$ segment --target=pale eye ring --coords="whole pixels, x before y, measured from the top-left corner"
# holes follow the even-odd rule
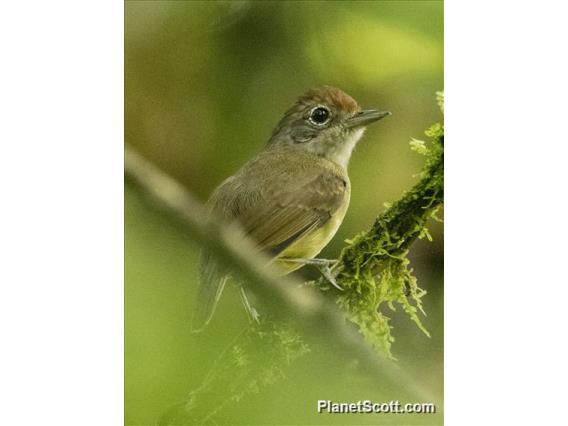
[[[331,111],[327,107],[323,106],[315,106],[310,112],[308,118],[309,122],[317,126],[322,126],[326,124],[330,121],[331,117]]]

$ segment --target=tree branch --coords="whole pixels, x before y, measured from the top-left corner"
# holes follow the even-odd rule
[[[313,287],[325,290],[342,309],[349,320],[357,325],[362,335],[378,350],[392,357],[390,350],[394,338],[391,333],[390,320],[380,309],[384,303],[392,310],[397,303],[425,334],[429,336],[417,312],[423,312],[421,299],[427,293],[419,287],[407,257],[409,246],[418,238],[431,238],[426,225],[429,218],[437,218],[435,214],[443,201],[444,177],[444,151],[443,147],[444,131],[442,124],[434,124],[425,133],[430,139],[429,143],[413,139],[410,146],[419,153],[426,156],[426,164],[422,172],[420,181],[399,200],[391,205],[378,217],[370,230],[354,237],[342,251],[333,270],[337,283],[343,288],[342,292],[329,285],[324,278],[307,284]],[[443,109],[443,94],[439,93],[437,98]]]
[[[209,218],[204,207],[176,181],[162,172],[143,158],[130,147],[125,147],[125,175],[127,182],[148,198],[154,206],[181,223],[189,236],[223,260],[227,266],[241,276],[254,293],[263,298],[273,301],[272,306],[278,306],[276,314],[282,317],[296,319],[299,326],[308,330],[316,330],[324,342],[348,356],[355,356],[369,375],[374,376],[380,384],[387,378],[394,383],[405,383],[405,387],[418,399],[432,401],[433,397],[423,389],[403,370],[395,363],[379,355],[350,327],[346,324],[344,318],[335,306],[316,293],[301,287],[299,282],[289,277],[277,278],[261,258],[251,257],[247,253],[254,253],[253,244],[245,238],[239,230],[233,227],[212,222]]]

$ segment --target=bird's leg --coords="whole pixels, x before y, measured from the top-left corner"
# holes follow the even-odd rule
[[[250,303],[245,290],[243,286],[239,284],[239,291],[241,298],[242,303],[248,315],[250,320],[256,322],[256,323],[260,323],[259,317],[260,317],[258,313],[254,307]]]
[[[336,288],[341,291],[343,291],[342,287],[338,285],[332,272],[332,268],[334,267],[338,260],[315,258],[282,258],[281,260],[288,262],[300,263],[306,265],[310,265],[315,266],[326,279]]]

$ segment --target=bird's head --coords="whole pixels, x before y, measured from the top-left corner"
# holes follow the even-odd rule
[[[276,127],[268,143],[269,147],[293,146],[299,149],[305,150],[327,158],[342,166],[346,167],[354,147],[363,134],[367,125],[384,117],[390,115],[390,112],[372,109],[362,110],[356,101],[350,96],[341,90],[330,86],[323,87],[311,90],[299,98],[297,102],[287,111]]]

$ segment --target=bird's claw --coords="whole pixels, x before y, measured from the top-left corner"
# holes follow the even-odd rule
[[[319,266],[318,268],[320,272],[328,281],[331,284],[337,289],[341,291],[343,291],[342,287],[338,285],[333,274],[332,273],[331,268],[327,265],[323,265],[325,266]]]
[[[246,311],[250,321],[253,322],[257,322],[255,323],[260,324],[260,316],[258,312],[251,304],[246,294],[244,287],[241,285],[239,289],[240,289],[241,300]]]
[[[329,259],[325,259],[315,258],[312,259],[294,258],[281,259],[290,262],[301,263],[305,265],[311,265],[317,268],[325,279],[334,287],[339,290],[344,291],[342,287],[338,285],[332,272],[332,268],[334,267],[338,260]]]

